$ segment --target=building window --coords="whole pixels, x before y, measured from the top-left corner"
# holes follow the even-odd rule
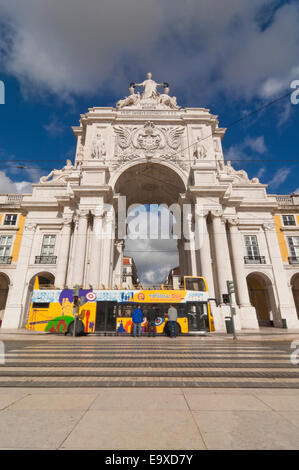
[[[41,251],[41,256],[53,256],[54,254],[55,245],[56,241],[56,235],[44,235],[43,240]]]
[[[57,258],[54,254],[56,239],[56,235],[44,235],[42,245],[41,251],[41,255],[35,257],[35,263],[38,264],[56,264],[56,260]]]
[[[16,225],[17,219],[17,214],[6,214],[5,217],[4,221],[4,225],[8,225],[12,226]]]
[[[258,243],[256,235],[246,235],[245,238],[245,244],[246,248],[247,256],[244,257],[245,264],[264,264],[266,263],[265,256],[260,256],[259,251]]]
[[[11,262],[11,258],[10,254],[12,245],[13,236],[11,235],[4,235],[0,237],[0,262],[10,264]]]
[[[291,257],[296,258],[299,260],[299,236],[295,236],[291,237],[288,237],[288,241],[290,252]]]
[[[245,244],[246,248],[247,256],[253,259],[255,259],[259,257],[259,249],[256,235],[246,235],[245,238]]]
[[[294,215],[282,215],[283,225],[286,226],[295,226],[296,224],[296,223]]]

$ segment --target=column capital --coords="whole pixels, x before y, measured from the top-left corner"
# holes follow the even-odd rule
[[[235,227],[239,225],[240,221],[239,217],[235,216],[236,217],[226,217],[225,219],[228,223],[230,227]]]
[[[91,210],[91,214],[92,214],[94,218],[98,218],[103,219],[105,214],[104,207],[103,205],[100,205],[95,208],[96,209]]]
[[[224,212],[222,209],[213,209],[209,212],[211,212],[211,216],[214,218],[222,217],[222,216]]]
[[[29,232],[30,231],[35,232],[36,228],[37,228],[37,224],[35,223],[27,222],[24,227],[24,230]]]
[[[87,218],[89,214],[89,210],[87,209],[80,209],[80,207],[77,211],[77,216],[80,218]]]
[[[266,222],[268,223],[264,223],[262,226],[265,232],[274,231],[275,229],[275,224],[272,222]]]
[[[204,207],[196,205],[195,210],[196,215],[199,216],[203,217],[207,217],[210,211],[211,210]]]
[[[63,226],[67,226],[72,224],[73,220],[73,216],[71,215],[63,215],[62,220],[63,218],[62,222]]]

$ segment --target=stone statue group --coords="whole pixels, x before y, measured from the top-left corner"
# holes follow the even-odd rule
[[[163,105],[172,109],[179,109],[176,101],[176,97],[169,96],[169,88],[168,83],[158,83],[152,80],[152,73],[147,73],[147,79],[140,83],[131,83],[129,88],[130,94],[129,96],[122,100],[119,100],[116,105],[117,109],[120,109],[129,106],[136,106],[144,104]],[[135,93],[135,87],[144,87],[144,91],[141,95],[140,92]],[[161,86],[165,87],[164,88],[164,93],[162,94],[158,93],[157,88]]]

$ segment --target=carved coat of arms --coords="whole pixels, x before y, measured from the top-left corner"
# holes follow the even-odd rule
[[[114,126],[114,130],[116,134],[115,155],[115,159],[120,163],[130,161],[139,158],[149,158],[153,157],[178,162],[182,160],[182,138],[184,131],[184,126],[168,127],[157,126],[152,122],[148,120],[143,127],[121,126]]]

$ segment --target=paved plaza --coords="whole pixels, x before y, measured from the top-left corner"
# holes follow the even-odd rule
[[[253,334],[243,335],[235,341],[227,335],[208,335],[204,337],[183,336],[173,339],[164,337],[142,338],[91,336],[77,338],[49,335],[5,333],[0,336],[5,345],[5,363],[0,368],[0,449],[79,449],[150,450],[257,449],[299,449],[299,368],[290,362],[291,342],[297,335],[281,334],[257,336]]]

